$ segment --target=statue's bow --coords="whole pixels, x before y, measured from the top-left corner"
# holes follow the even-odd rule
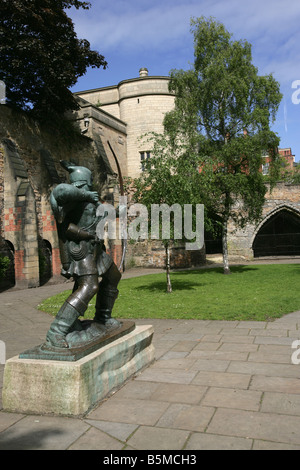
[[[109,147],[113,155],[117,167],[119,179],[120,193],[121,197],[125,195],[124,190],[124,184],[121,169],[118,160],[114,151],[109,141],[107,141]],[[125,269],[125,265],[124,265],[126,249],[127,241],[127,237],[125,233],[124,235],[124,231],[126,231],[126,227],[123,226],[122,229],[123,229],[122,240],[123,249],[122,250],[122,256],[119,268],[120,271],[123,266],[123,272]]]

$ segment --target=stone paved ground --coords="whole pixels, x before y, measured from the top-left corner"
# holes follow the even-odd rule
[[[156,349],[156,361],[98,406],[82,419],[51,416],[27,415],[0,411],[0,449],[41,449],[148,450],[182,450],[191,451],[209,449],[300,450],[300,366],[291,362],[293,340],[300,339],[300,311],[271,322],[260,322],[176,320],[138,320],[137,324],[153,324],[155,332],[153,341]],[[11,291],[0,294],[0,339],[6,343],[7,359],[42,342],[53,318],[35,309],[36,305],[43,299],[69,287],[64,284],[48,286],[22,291]],[[0,365],[1,387],[4,365]]]

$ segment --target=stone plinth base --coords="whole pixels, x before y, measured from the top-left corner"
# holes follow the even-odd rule
[[[6,362],[4,373],[3,394],[3,407],[4,411],[34,414],[50,414],[72,416],[82,416],[114,389],[119,387],[138,371],[150,364],[154,359],[154,348],[152,344],[153,327],[148,325],[138,326],[130,333],[75,362],[32,359],[21,359],[17,357],[13,357]]]

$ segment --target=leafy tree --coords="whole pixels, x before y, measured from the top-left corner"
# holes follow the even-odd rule
[[[5,277],[6,272],[9,267],[10,263],[9,257],[0,255],[0,280],[4,279]]]
[[[152,238],[157,236],[161,241],[165,249],[167,290],[168,293],[172,292],[172,286],[170,274],[170,249],[171,243],[184,239],[182,225],[184,212],[183,208],[184,204],[191,200],[191,192],[193,188],[189,179],[186,179],[183,173],[178,171],[178,164],[180,156],[172,147],[170,143],[167,135],[151,133],[143,137],[147,139],[147,145],[152,146],[151,158],[145,161],[143,171],[140,177],[131,182],[131,189],[134,193],[133,199],[147,208],[149,219],[149,231]],[[167,237],[163,225],[163,216],[155,222],[152,210],[158,206],[163,210],[164,206],[170,214]]]
[[[79,77],[85,74],[87,67],[105,68],[107,64],[103,56],[97,52],[90,49],[90,43],[86,40],[77,38],[72,21],[64,11],[72,7],[86,9],[90,8],[90,3],[77,0],[1,0],[0,5],[0,79],[4,81],[6,85],[7,103],[18,107],[24,110],[32,109],[36,112],[44,115],[50,113],[62,114],[67,110],[75,110],[78,106],[69,88],[74,85]]]
[[[204,203],[208,214],[216,214],[222,226],[223,257],[224,273],[230,273],[228,258],[227,235],[229,219],[233,220],[237,226],[244,227],[247,222],[256,222],[260,219],[266,189],[261,171],[262,155],[267,150],[272,162],[271,182],[276,180],[276,172],[277,148],[279,144],[279,137],[269,128],[275,118],[282,96],[279,89],[279,85],[272,75],[259,76],[257,68],[252,64],[251,46],[247,41],[233,40],[231,35],[220,22],[202,17],[191,21],[192,31],[194,36],[195,56],[194,64],[189,71],[171,70],[170,90],[175,93],[175,109],[165,116],[165,130],[173,149],[181,147],[181,155],[177,170],[193,176],[194,189],[193,191],[194,203]]]
[[[281,178],[284,181],[288,184],[300,184],[300,165],[299,163],[295,163],[293,169],[287,166],[286,162],[282,161]]]

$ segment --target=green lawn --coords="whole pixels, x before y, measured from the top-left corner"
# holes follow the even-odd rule
[[[171,275],[173,291],[171,294],[166,293],[166,279],[165,274],[155,274],[121,280],[119,287],[119,296],[114,308],[113,316],[119,318],[161,318],[227,320],[253,320],[262,321],[269,320],[300,309],[300,264],[278,264],[276,265],[265,265],[233,266],[231,275],[224,275],[222,268],[214,268],[176,272]],[[49,298],[39,305],[39,309],[55,315],[71,291],[66,291],[62,294]],[[94,305],[95,299],[92,299],[84,318],[92,318],[94,314]]]

